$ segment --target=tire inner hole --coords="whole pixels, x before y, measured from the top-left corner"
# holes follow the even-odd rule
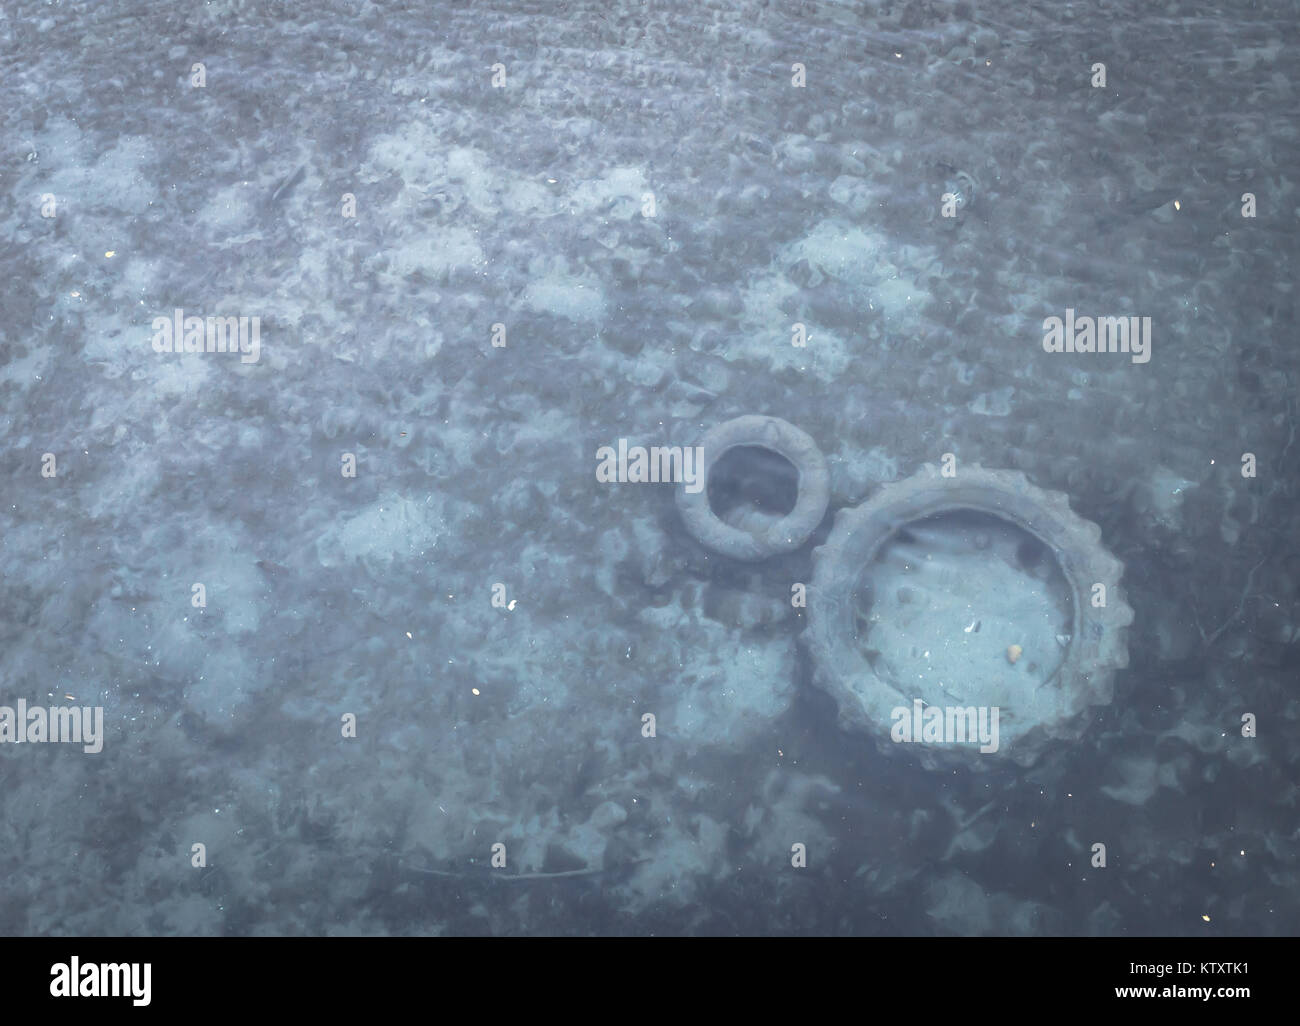
[[[1024,529],[993,515],[960,509],[919,519],[900,528],[881,546],[860,580],[854,611],[858,642],[876,673],[906,695],[935,704],[1038,705],[1038,689],[1051,682],[1065,657],[1074,614],[1070,586],[1051,548]]]
[[[744,530],[753,530],[783,518],[795,508],[798,499],[799,473],[795,465],[783,455],[765,447],[753,445],[732,447],[712,465],[707,485],[708,501],[713,514],[728,525]]]

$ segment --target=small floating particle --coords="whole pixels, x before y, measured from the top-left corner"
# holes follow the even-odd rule
[[[480,694],[479,689],[475,688],[471,689],[473,695],[477,696]]]
[[[1017,644],[1012,644],[1007,648],[1006,655],[1008,662],[1014,665],[1019,659],[1023,653],[1023,647]]]

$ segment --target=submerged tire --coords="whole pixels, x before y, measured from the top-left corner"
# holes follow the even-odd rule
[[[679,483],[675,499],[689,532],[709,549],[740,561],[757,561],[799,548],[819,525],[830,501],[829,469],[823,455],[811,436],[780,418],[758,415],[747,415],[720,424],[708,431],[700,443],[703,449],[702,489],[692,493]],[[772,451],[792,463],[798,475],[795,507],[782,517],[751,513],[737,526],[722,521],[710,506],[708,483],[714,467],[728,452],[739,447],[755,447]]]
[[[889,749],[900,708],[941,704],[922,696],[909,693],[917,685],[903,685],[879,669],[885,661],[867,645],[860,629],[861,597],[886,544],[910,524],[944,514],[970,513],[990,516],[1039,540],[1052,555],[1068,587],[1070,627],[1058,666],[1042,684],[1021,681],[1011,690],[986,684],[998,672],[989,666],[971,674],[978,683],[960,690],[959,708],[981,706],[979,688],[1014,697],[1013,708],[999,708],[1000,753],[979,758],[976,744],[909,744],[929,767],[964,765],[985,767],[1008,758],[1024,766],[1034,761],[1054,742],[1078,739],[1086,728],[1089,708],[1112,701],[1114,672],[1128,665],[1127,630],[1134,617],[1118,585],[1124,565],[1100,545],[1100,528],[1070,511],[1066,495],[1037,489],[1020,472],[969,467],[946,479],[930,464],[912,478],[881,488],[867,503],[840,511],[826,543],[815,551],[805,642],[812,656],[815,681],[837,701],[842,726],[865,732]],[[1018,643],[1005,648],[1006,676],[1015,674],[1021,655]],[[1105,606],[1093,607],[1094,585],[1105,585]],[[978,618],[964,630],[978,629]],[[979,574],[977,582],[996,578]],[[961,583],[972,588],[969,575]]]

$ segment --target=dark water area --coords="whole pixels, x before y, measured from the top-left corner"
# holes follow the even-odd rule
[[[1294,3],[748,2],[4,2],[0,8],[0,743],[29,729],[17,706],[102,709],[102,743],[0,744],[0,935],[1291,935],[1300,927],[1300,619],[1298,18]],[[946,598],[976,592],[957,632],[988,705],[1006,705],[1006,748],[983,756],[891,742],[889,721],[854,722],[843,703],[878,686],[809,642],[809,620],[825,602],[845,514],[944,464],[1007,470],[999,509],[1017,523],[1067,497],[1065,542],[1034,536],[975,580],[939,533],[903,534],[931,584],[888,596],[924,624],[942,623]],[[791,544],[739,561],[692,534],[677,503],[689,462],[600,478],[601,448],[696,447],[711,428],[750,414],[795,424],[824,460],[829,501]],[[817,468],[756,438],[702,491],[733,529],[781,534]],[[1112,565],[1109,595],[1134,618],[1097,643],[1080,611],[1057,651],[1030,643],[1035,577]],[[998,691],[1007,675],[1097,644],[1093,700],[1056,722],[1053,692]],[[1084,317],[1129,330],[1121,351],[1085,351]]]

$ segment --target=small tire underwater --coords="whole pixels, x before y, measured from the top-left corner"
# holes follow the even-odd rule
[[[797,549],[808,539],[824,517],[830,498],[830,477],[827,462],[811,436],[781,418],[759,415],[747,415],[716,425],[700,441],[703,452],[702,488],[693,494],[679,483],[675,498],[684,523],[692,535],[710,550],[741,561],[754,562]],[[716,464],[735,448],[750,447],[773,452],[791,463],[798,475],[796,502],[786,515],[767,518],[755,516],[739,527],[726,522],[715,513],[710,503],[708,483]]]

